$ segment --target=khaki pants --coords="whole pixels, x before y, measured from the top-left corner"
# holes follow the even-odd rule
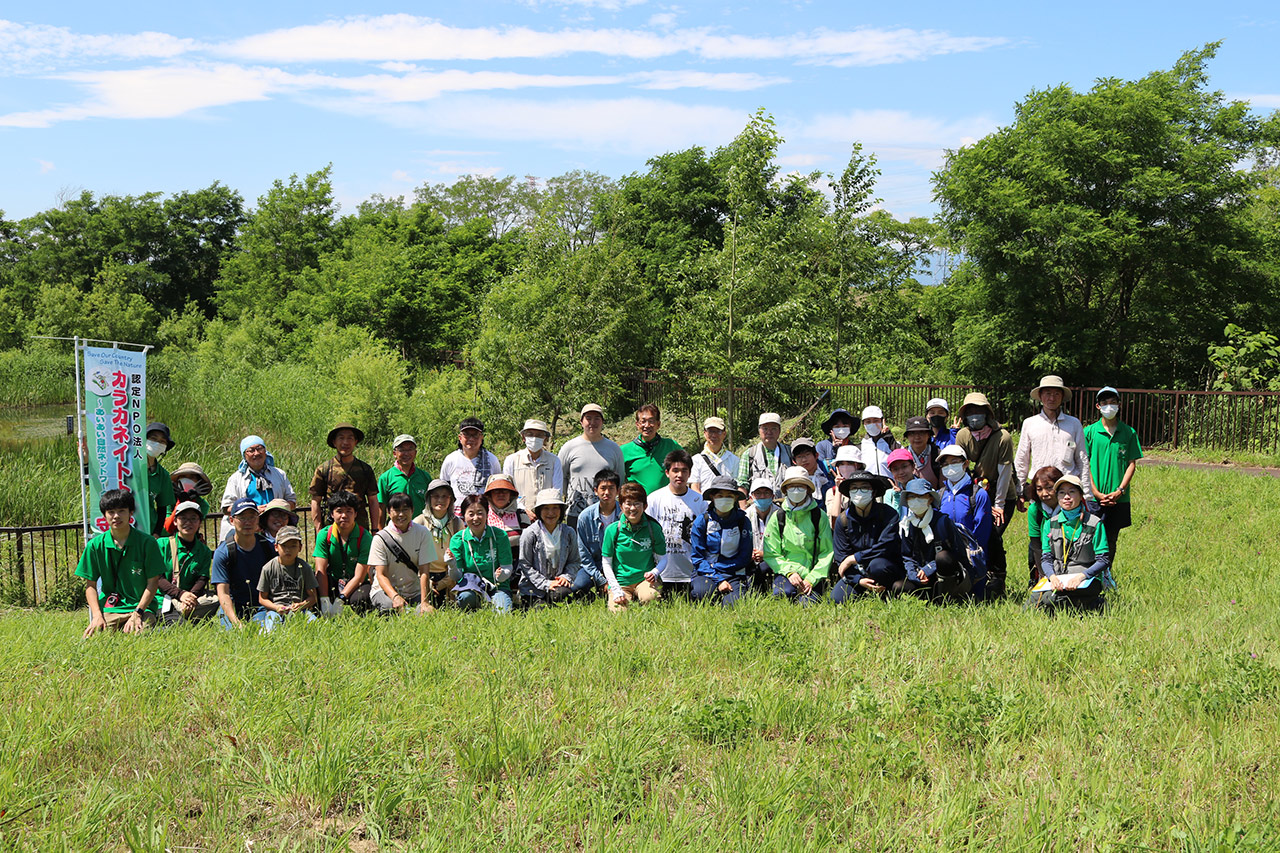
[[[110,613],[104,612],[103,615],[107,630],[123,630],[133,611],[122,613]],[[153,613],[149,611],[141,616],[144,629],[151,626],[154,622],[155,618]]]
[[[626,610],[633,600],[637,605],[646,605],[660,598],[661,594],[652,584],[645,580],[636,584],[620,587],[626,596],[626,601],[620,604],[615,601],[612,593],[608,593],[608,608],[610,612],[620,612]]]

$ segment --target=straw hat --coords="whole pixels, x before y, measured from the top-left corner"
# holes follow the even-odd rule
[[[1043,389],[1050,388],[1056,388],[1063,391],[1063,403],[1069,403],[1072,397],[1072,393],[1070,389],[1066,387],[1061,378],[1056,375],[1048,375],[1043,377],[1038,386],[1031,391],[1030,395],[1033,400],[1038,403],[1040,402],[1040,393]]]

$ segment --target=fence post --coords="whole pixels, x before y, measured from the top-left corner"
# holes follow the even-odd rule
[[[25,588],[25,574],[24,557],[23,536],[20,531],[15,537],[16,545],[16,563],[19,585]]]
[[[1174,391],[1174,413],[1172,437],[1172,449],[1176,450],[1178,446],[1179,432],[1179,422],[1181,403],[1182,391]]]

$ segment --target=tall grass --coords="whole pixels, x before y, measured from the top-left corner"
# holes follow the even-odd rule
[[[6,698],[0,733],[7,759],[0,768],[0,833],[8,849],[509,849],[828,849],[1269,850],[1280,844],[1277,701],[1280,697],[1280,600],[1272,542],[1280,483],[1238,475],[1143,469],[1137,484],[1135,527],[1123,535],[1113,605],[1103,616],[1050,618],[1007,604],[939,609],[906,600],[803,609],[752,598],[733,611],[667,604],[613,617],[598,603],[508,618],[443,612],[427,619],[347,619],[288,625],[271,635],[227,634],[211,627],[80,640],[84,615],[9,612],[0,618],[0,681]],[[1025,562],[1020,516],[1008,537],[1015,577]]]

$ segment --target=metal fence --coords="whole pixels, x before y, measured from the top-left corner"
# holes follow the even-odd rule
[[[83,528],[80,522],[24,527],[0,527],[0,586],[9,602],[44,604],[72,579],[84,544]],[[202,524],[200,536],[213,549],[219,540],[221,512],[209,514]],[[301,517],[299,528],[304,538],[304,554],[310,554],[314,544],[314,530],[306,520],[311,507],[301,504],[296,511]]]

